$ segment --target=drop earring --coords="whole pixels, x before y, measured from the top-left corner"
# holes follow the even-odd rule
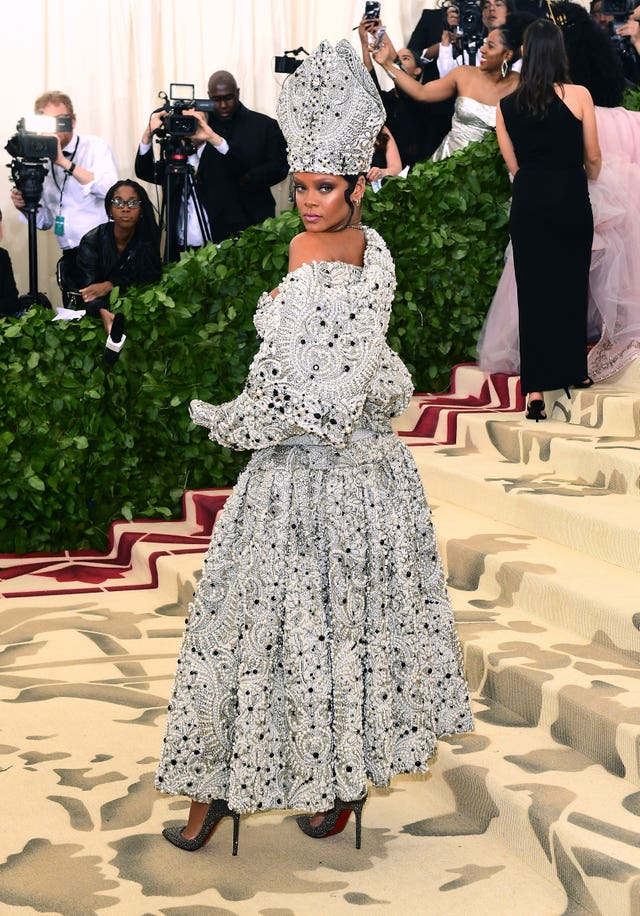
[[[509,71],[509,65],[506,59],[505,58],[502,62],[501,67],[501,75],[504,80],[507,76]]]

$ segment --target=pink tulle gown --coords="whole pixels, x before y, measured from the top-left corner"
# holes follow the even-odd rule
[[[597,181],[588,183],[595,225],[590,273],[588,333],[589,339],[597,342],[590,351],[588,360],[589,374],[596,382],[613,374],[640,355],[640,114],[619,108],[595,108],[603,165]],[[478,342],[478,365],[485,371],[518,374],[520,368],[517,294],[512,254],[509,245],[503,272]],[[558,239],[557,260],[562,261],[562,239]],[[544,333],[553,333],[553,328],[545,328]]]

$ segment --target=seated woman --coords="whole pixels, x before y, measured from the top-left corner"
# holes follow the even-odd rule
[[[105,208],[110,220],[89,231],[81,240],[77,258],[77,271],[81,281],[80,291],[88,315],[101,318],[108,336],[104,359],[110,364],[117,360],[124,341],[124,316],[120,313],[116,315],[109,309],[109,294],[116,285],[122,292],[133,284],[142,284],[157,281],[161,275],[160,236],[153,208],[146,192],[137,182],[128,179],[119,181],[110,188],[105,198]]]
[[[392,44],[386,35],[381,40],[379,49],[373,52],[374,58],[402,90],[416,100],[424,102],[436,102],[455,97],[455,111],[451,129],[431,158],[436,161],[446,158],[454,152],[467,146],[470,142],[482,139],[487,132],[495,129],[496,107],[501,99],[515,90],[519,77],[511,68],[519,56],[519,49],[522,42],[522,28],[518,20],[495,29],[489,33],[480,51],[480,66],[457,66],[443,78],[423,85],[416,83],[393,64],[396,55]]]
[[[367,182],[371,184],[374,190],[378,190],[385,179],[399,175],[402,171],[403,166],[396,142],[388,128],[384,125],[379,132],[374,145],[374,152],[371,167],[366,176]]]

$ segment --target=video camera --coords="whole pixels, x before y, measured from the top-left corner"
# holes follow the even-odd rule
[[[32,115],[19,120],[16,127],[17,131],[8,141],[5,148],[13,158],[19,158],[31,161],[38,161],[44,159],[54,160],[57,155],[58,144],[57,137],[52,135],[58,132],[72,132],[72,118],[67,115],[52,117],[41,115]]]
[[[155,112],[166,112],[163,122],[163,127],[157,132],[160,137],[166,136],[171,137],[190,137],[196,132],[198,124],[196,118],[192,115],[184,115],[185,110],[205,111],[210,112],[214,110],[214,102],[210,99],[195,99],[195,88],[193,84],[180,84],[170,83],[169,95],[160,91],[159,96],[165,100],[164,105]]]
[[[443,27],[451,32],[453,46],[458,49],[458,53],[464,51],[468,53],[470,62],[475,64],[476,55],[483,42],[482,0],[461,0],[457,2],[453,0],[440,0],[438,5],[443,12]],[[450,26],[447,20],[447,11],[452,8],[458,12],[458,25]]]

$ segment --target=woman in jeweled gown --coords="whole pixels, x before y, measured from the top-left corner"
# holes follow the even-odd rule
[[[188,620],[179,661],[156,784],[160,790],[192,799],[187,825],[166,827],[163,836],[184,851],[200,848],[223,817],[234,817],[234,855],[240,814],[269,809],[302,808],[298,823],[303,833],[319,839],[341,831],[352,811],[356,817],[356,846],[360,847],[360,818],[368,782],[385,787],[396,773],[425,773],[440,736],[471,730],[472,720],[460,649],[428,507],[411,452],[391,429],[390,418],[402,412],[412,393],[410,374],[385,341],[395,288],[394,263],[381,236],[359,222],[359,208],[376,136],[384,120],[384,109],[368,74],[346,41],[333,48],[324,41],[285,84],[277,109],[294,175],[296,201],[305,229],[290,244],[289,271],[274,291],[261,296],[254,322],[262,341],[241,395],[225,405],[192,401],[191,415],[219,444],[255,452],[217,520]]]

